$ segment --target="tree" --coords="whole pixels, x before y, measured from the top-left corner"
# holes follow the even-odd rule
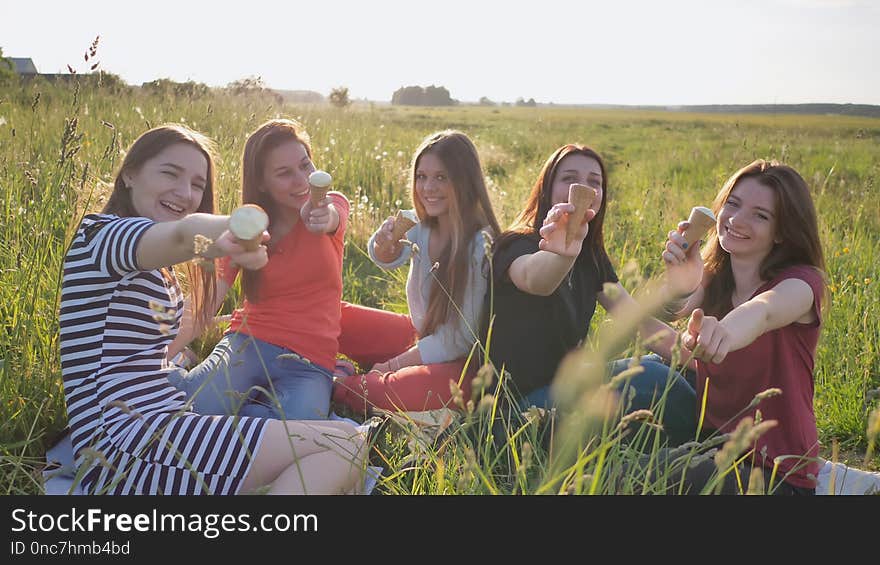
[[[418,86],[412,86],[402,87],[393,93],[392,100],[392,105],[398,105],[433,106],[448,106],[457,104],[457,101],[451,98],[449,91],[445,87],[432,85],[425,88]]]
[[[279,92],[286,101],[296,103],[318,104],[325,102],[325,97],[318,92],[306,90],[283,90]]]
[[[496,106],[496,103],[492,101],[492,100],[485,96],[484,96],[479,99],[479,105],[484,106]]]
[[[449,92],[444,86],[437,87],[432,85],[425,88],[425,97],[426,105],[433,106],[445,106],[454,104]]]
[[[210,89],[206,84],[197,82],[190,80],[183,83],[179,83],[166,78],[162,78],[149,82],[143,83],[141,88],[145,91],[164,96],[172,96],[188,98],[200,98],[209,94]]]
[[[339,108],[344,108],[350,105],[351,101],[349,98],[349,88],[340,86],[331,90],[329,97],[329,100],[332,105]]]
[[[392,105],[423,105],[424,89],[419,86],[408,86],[406,87],[402,87],[393,93],[392,100]]]
[[[265,96],[271,98],[279,105],[283,103],[283,97],[279,94],[267,87],[261,77],[252,75],[229,83],[226,87],[227,91],[235,95],[248,96],[255,95],[259,97]]]
[[[129,86],[119,75],[104,71],[99,71],[88,76],[97,76],[97,85],[114,94],[119,94],[128,93],[132,90]]]
[[[0,48],[0,84],[6,84],[14,81],[17,77],[14,66],[11,60],[8,59],[3,56],[2,48]]]
[[[266,85],[261,77],[252,75],[229,83],[225,88],[231,93],[237,95],[244,95],[256,93],[261,93],[266,89]]]

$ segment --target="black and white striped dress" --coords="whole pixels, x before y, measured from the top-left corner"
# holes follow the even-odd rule
[[[60,343],[63,379],[74,452],[85,490],[92,493],[137,494],[233,494],[238,491],[262,438],[266,420],[243,417],[203,416],[187,411],[185,394],[171,385],[165,376],[171,368],[165,359],[167,348],[177,333],[183,301],[176,279],[164,270],[139,271],[136,262],[136,247],[140,238],[154,222],[144,218],[124,218],[108,215],[89,215],[83,219],[65,259],[60,310]]]

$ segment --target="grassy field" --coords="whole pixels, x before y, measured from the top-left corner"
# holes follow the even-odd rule
[[[59,355],[57,314],[61,265],[66,245],[84,213],[99,210],[108,194],[102,183],[110,180],[124,149],[145,129],[166,122],[182,122],[215,138],[220,152],[218,204],[225,212],[237,203],[241,151],[247,135],[268,118],[279,116],[298,118],[311,134],[316,165],[333,173],[336,185],[353,203],[344,270],[345,300],[405,311],[404,273],[385,275],[366,260],[363,251],[368,235],[388,213],[409,200],[407,167],[413,150],[425,135],[440,128],[459,128],[476,140],[501,225],[511,222],[548,154],[563,142],[581,142],[596,148],[609,163],[609,210],[606,222],[607,248],[626,286],[632,291],[662,268],[659,255],[666,233],[696,204],[708,205],[724,180],[736,169],[758,157],[779,159],[800,171],[814,190],[833,295],[818,351],[815,406],[824,456],[829,457],[836,441],[847,462],[877,470],[880,459],[870,451],[869,416],[877,409],[880,383],[880,297],[877,261],[880,231],[880,120],[832,116],[712,115],[572,109],[459,107],[426,109],[367,105],[341,110],[326,106],[278,106],[275,99],[212,94],[198,99],[149,96],[137,90],[111,92],[102,87],[55,86],[38,82],[20,86],[0,87],[0,397],[0,484],[5,494],[40,492],[39,473],[47,443],[66,423]],[[382,483],[386,492],[429,493],[536,492],[604,492],[601,477],[628,457],[615,429],[599,426],[576,454],[551,458],[536,424],[523,426],[502,456],[490,448],[483,412],[492,406],[477,408],[437,446],[410,462],[404,436],[386,433],[388,466],[396,471]],[[577,432],[583,434],[596,424],[584,421]],[[211,346],[210,337],[199,344],[203,351]],[[593,325],[603,325],[601,309]]]

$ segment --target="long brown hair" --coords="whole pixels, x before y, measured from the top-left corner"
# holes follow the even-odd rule
[[[243,153],[242,162],[242,199],[245,204],[258,204],[269,214],[270,221],[268,229],[271,235],[273,224],[277,218],[278,210],[268,192],[261,190],[266,159],[269,152],[280,146],[293,141],[302,143],[310,160],[312,156],[309,137],[302,125],[291,119],[273,119],[264,123],[248,137]],[[248,300],[257,302],[259,294],[260,271],[242,270],[242,290]]]
[[[115,177],[111,194],[101,213],[114,214],[121,217],[135,217],[139,215],[133,205],[131,190],[125,183],[124,174],[137,172],[145,162],[153,158],[165,149],[176,144],[184,144],[194,147],[205,157],[207,164],[207,175],[202,199],[196,211],[203,213],[215,213],[215,157],[216,151],[214,142],[206,136],[179,124],[166,124],[152,129],[139,136],[128,150]],[[214,313],[212,309],[216,294],[216,282],[213,270],[204,269],[194,263],[190,262],[177,267],[182,275],[183,282],[190,296],[193,310],[193,320],[197,328],[205,328],[211,324]]]
[[[438,158],[447,172],[449,180],[453,187],[454,198],[449,199],[449,214],[452,232],[451,241],[436,259],[438,264],[425,316],[424,335],[429,335],[445,322],[458,315],[446,293],[460,309],[463,305],[464,288],[467,284],[472,253],[471,244],[478,231],[487,225],[492,231],[491,237],[501,232],[490,201],[478,154],[473,142],[462,131],[444,130],[430,135],[418,146],[412,161],[412,180],[411,197],[419,219],[429,227],[436,227],[438,220],[429,216],[416,193],[416,175],[421,157],[430,153]]]
[[[585,145],[566,144],[554,151],[544,164],[531,191],[524,208],[514,221],[510,228],[501,235],[495,245],[496,254],[520,235],[527,235],[540,238],[539,231],[552,205],[553,184],[559,164],[567,155],[580,154],[596,160],[602,173],[602,197],[601,206],[592,220],[578,260],[589,256],[600,270],[607,261],[607,255],[604,245],[603,225],[607,207],[608,192],[607,187],[607,171],[603,160],[596,151]],[[604,277],[608,273],[599,273]]]
[[[712,208],[717,217],[738,183],[744,179],[752,178],[773,191],[776,205],[776,227],[774,239],[780,241],[763,260],[759,269],[759,277],[767,282],[791,265],[808,265],[816,268],[825,279],[825,261],[818,230],[817,216],[807,183],[794,169],[778,162],[759,159],[740,169],[727,180],[715,198]],[[729,253],[721,247],[716,227],[711,233],[702,252],[705,264],[704,271],[708,281],[703,302],[704,311],[709,315],[722,316],[732,310],[732,295],[735,288]]]

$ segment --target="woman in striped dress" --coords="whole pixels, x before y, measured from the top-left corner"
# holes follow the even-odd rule
[[[197,415],[190,410],[186,395],[168,383],[167,347],[176,334],[184,301],[172,266],[183,263],[196,321],[206,321],[214,314],[203,306],[214,303],[214,273],[187,262],[198,256],[205,262],[227,255],[243,269],[260,269],[267,261],[265,246],[247,252],[226,229],[229,217],[214,215],[214,168],[211,143],[206,137],[177,124],[152,129],[138,138],[128,152],[115,179],[112,195],[101,214],[86,215],[77,231],[65,259],[60,314],[62,371],[75,459],[86,492],[126,494],[231,494],[265,489],[278,494],[356,492],[364,469],[364,439],[353,426],[343,422],[300,422],[258,418]]]

